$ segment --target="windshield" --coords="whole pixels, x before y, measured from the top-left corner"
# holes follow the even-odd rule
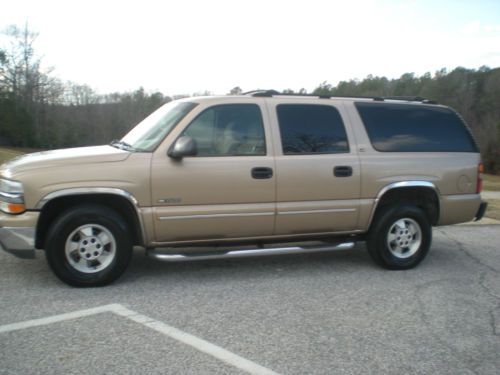
[[[198,104],[187,102],[177,102],[173,101],[164,105],[150,115],[137,125],[128,133],[122,139],[120,143],[137,151],[153,151],[173,127],[188,113]]]

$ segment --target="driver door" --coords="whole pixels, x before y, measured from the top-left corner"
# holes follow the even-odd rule
[[[154,154],[152,165],[152,194],[156,242],[209,240],[272,235],[274,230],[276,181],[274,159],[272,155],[267,126],[264,120],[264,104],[235,103],[201,107],[197,115],[170,144],[180,136],[190,136],[197,144],[197,154],[177,160],[167,157],[164,152]]]

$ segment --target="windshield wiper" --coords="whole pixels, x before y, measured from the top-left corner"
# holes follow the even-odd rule
[[[111,146],[124,150],[132,152],[136,150],[133,146],[123,141],[119,140],[113,140],[110,144]]]

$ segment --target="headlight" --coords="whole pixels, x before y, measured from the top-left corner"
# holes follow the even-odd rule
[[[24,193],[23,186],[21,182],[3,179],[0,179],[0,211],[10,214],[20,214],[26,211],[24,201]]]
[[[0,192],[14,194],[22,194],[24,193],[23,188],[23,186],[21,182],[10,180],[4,179],[0,179]]]

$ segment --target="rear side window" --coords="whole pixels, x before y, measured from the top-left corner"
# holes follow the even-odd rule
[[[388,152],[478,152],[470,132],[457,114],[448,108],[402,104],[357,102],[355,105],[362,119],[372,144],[377,151]]]
[[[283,151],[284,155],[305,154],[338,153],[350,152],[345,129],[340,115],[335,107],[322,105],[282,104],[277,106],[277,112],[282,143]]]

